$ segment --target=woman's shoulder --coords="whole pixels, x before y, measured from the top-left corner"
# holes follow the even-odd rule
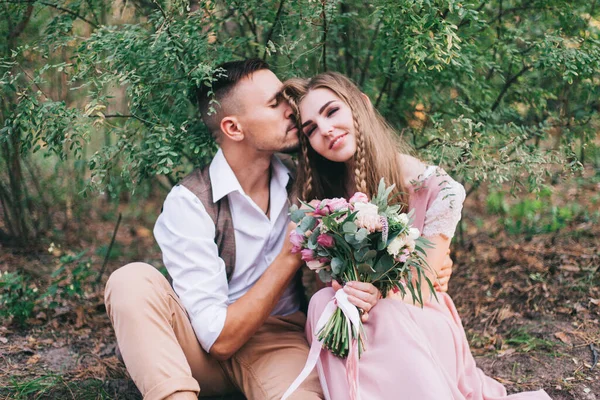
[[[398,153],[398,161],[401,167],[401,171],[404,183],[408,187],[421,180],[427,170],[428,166],[427,164],[417,158],[407,154]]]

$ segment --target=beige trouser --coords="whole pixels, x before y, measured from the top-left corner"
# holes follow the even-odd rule
[[[232,358],[224,362],[219,362],[204,351],[197,340],[185,309],[165,278],[152,265],[141,263],[131,263],[115,271],[108,280],[105,292],[105,302],[108,314],[114,328],[118,344],[128,371],[146,400],[162,399],[177,392],[191,392],[205,396],[226,394],[241,391],[250,400],[279,399],[304,367],[308,354],[308,345],[304,335],[305,315],[299,312],[285,317],[269,317],[262,326]],[[315,370],[294,394],[293,399],[323,399],[317,375]]]

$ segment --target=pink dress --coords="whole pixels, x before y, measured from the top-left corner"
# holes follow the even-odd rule
[[[396,299],[383,299],[370,311],[368,322],[364,324],[367,338],[366,349],[359,361],[359,393],[362,400],[410,399],[419,400],[464,399],[507,400],[550,399],[544,390],[508,395],[503,385],[486,375],[476,366],[459,316],[452,300],[446,293],[437,293],[439,302],[434,299],[422,308],[408,304]],[[451,238],[459,218],[464,198],[464,188],[437,169],[430,166],[420,181],[414,183],[411,189],[409,207],[415,211],[414,225],[426,236],[441,234]],[[326,398],[334,400],[347,400],[349,391],[346,376],[345,361],[322,349],[318,364],[318,371]],[[334,296],[333,288],[325,288],[316,293],[310,300],[306,330],[309,343],[314,340],[313,329],[326,305]]]

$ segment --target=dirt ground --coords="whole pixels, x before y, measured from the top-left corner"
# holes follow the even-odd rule
[[[555,399],[600,399],[600,368],[597,364],[600,347],[600,289],[599,285],[600,251],[600,230],[597,219],[578,217],[556,232],[536,234],[508,234],[497,215],[491,215],[486,207],[487,192],[483,188],[468,198],[463,215],[464,228],[453,244],[454,271],[449,292],[456,304],[478,365],[486,374],[503,383],[510,392],[543,388]],[[124,216],[116,238],[117,253],[110,260],[101,284],[94,291],[91,287],[83,300],[62,303],[54,309],[39,309],[24,329],[5,320],[0,328],[0,399],[52,398],[59,399],[137,399],[141,397],[117,357],[114,335],[105,312],[102,289],[109,273],[127,262],[140,260],[162,267],[160,252],[153,239],[151,231],[154,220],[160,209],[160,198],[136,207],[125,204],[119,207]],[[97,249],[109,243],[116,220],[116,209],[108,215],[92,211],[73,229],[65,231],[55,244],[53,251],[49,253],[47,243],[36,249],[0,248],[0,271],[12,271],[22,268],[42,278],[56,268],[58,256],[88,248],[93,267],[99,270],[103,259]],[[600,184],[595,177],[578,184],[570,181],[554,188],[551,204],[578,202],[588,208],[600,207],[597,201]]]

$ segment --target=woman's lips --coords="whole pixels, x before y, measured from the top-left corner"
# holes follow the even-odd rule
[[[339,148],[344,142],[347,135],[347,133],[340,135],[333,140],[332,141],[329,147],[329,148],[333,150]]]

